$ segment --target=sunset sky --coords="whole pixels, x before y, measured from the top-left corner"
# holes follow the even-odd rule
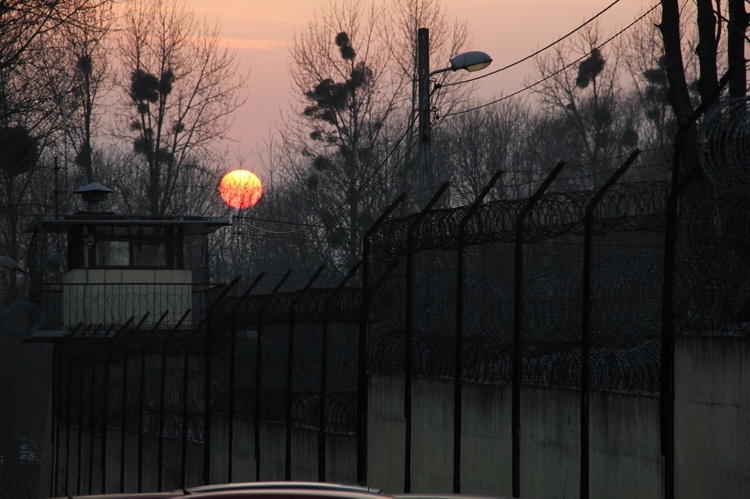
[[[232,133],[237,142],[230,145],[230,159],[246,169],[259,170],[259,152],[276,127],[282,113],[288,111],[292,97],[288,74],[288,48],[294,33],[303,29],[315,13],[328,4],[328,0],[188,0],[198,17],[206,16],[209,21],[218,20],[226,45],[237,50],[242,69],[251,68],[248,103],[238,111]],[[570,31],[611,4],[613,0],[443,0],[448,17],[466,21],[473,37],[472,49],[487,52],[495,60],[489,70],[511,63],[546,45]],[[621,0],[599,19],[602,31],[608,34],[619,30],[658,2],[654,0]],[[479,100],[490,100],[494,97],[512,92],[522,87],[522,80],[529,75],[531,66],[527,64],[508,74],[501,73],[481,80],[476,96]]]

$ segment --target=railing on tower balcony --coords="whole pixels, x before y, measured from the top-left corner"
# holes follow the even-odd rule
[[[145,316],[144,327],[154,324],[166,313],[162,326],[176,325],[188,310],[189,313],[183,324],[188,327],[201,320],[214,296],[220,292],[223,285],[189,282],[171,282],[164,280],[155,280],[148,282],[138,279],[126,279],[119,282],[103,282],[96,280],[84,282],[68,279],[62,283],[45,283],[37,286],[30,292],[33,298],[41,308],[45,321],[45,329],[60,329],[91,325],[95,326],[123,324],[132,317],[138,322]]]

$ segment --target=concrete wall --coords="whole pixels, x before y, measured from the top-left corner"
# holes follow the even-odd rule
[[[750,342],[745,338],[678,338],[676,350],[676,417],[675,421],[677,498],[743,497],[750,488],[750,462],[745,455],[750,446]],[[663,498],[663,460],[660,447],[659,397],[593,392],[590,401],[590,488],[592,497]],[[524,386],[521,392],[521,437],[520,464],[522,497],[545,498],[579,496],[580,468],[580,392],[559,388]],[[510,497],[512,488],[511,387],[467,384],[464,388],[461,461],[461,491],[465,493]],[[453,381],[437,379],[413,379],[411,492],[450,492],[453,488]],[[369,380],[368,484],[396,494],[404,489],[405,452],[404,383],[403,376],[372,375]],[[260,473],[257,477],[253,421],[237,418],[234,425],[233,481],[284,480],[286,425],[266,423],[261,425]],[[78,435],[74,427],[68,439],[63,426],[60,435],[58,493],[65,482],[65,463],[70,470],[67,479],[69,493],[101,491],[101,441],[96,435],[91,455],[89,433],[82,434],[80,479],[78,469]],[[356,482],[356,444],[354,435],[327,435],[326,481],[349,483]],[[292,480],[318,480],[318,432],[295,427],[292,433]],[[220,416],[212,418],[212,482],[227,482],[228,420]],[[108,493],[120,490],[121,433],[111,428],[107,441],[106,477]],[[179,486],[182,444],[179,440],[165,439],[164,490]],[[157,438],[144,436],[143,490],[157,489]],[[126,460],[125,474],[128,492],[134,490],[137,482],[137,434],[128,431],[125,438]],[[203,445],[188,444],[188,486],[203,483]],[[90,468],[92,487],[88,488]],[[69,440],[70,456],[65,446]]]
[[[593,497],[661,497],[662,480],[659,441],[658,398],[604,393],[594,393],[591,400],[591,489]],[[579,495],[580,465],[580,394],[573,390],[525,386],[521,393],[521,494],[525,497],[574,497]],[[461,470],[461,493],[510,496],[512,491],[511,387],[483,385],[467,385],[463,391]],[[449,492],[453,490],[453,382],[445,380],[415,379],[413,388],[412,492]],[[370,380],[368,470],[368,482],[391,492],[401,492],[404,488],[404,430],[403,378],[395,376],[373,376]]]
[[[624,498],[637,497],[643,499],[662,497],[663,479],[662,469],[663,459],[661,455],[659,423],[659,398],[621,394],[597,392],[591,397],[590,466],[590,488],[592,497],[620,497]],[[578,487],[578,477],[572,476],[574,487]]]
[[[750,486],[750,460],[747,455],[750,448],[750,342],[745,338],[696,337],[692,338],[679,338],[676,345],[676,431],[675,443],[676,453],[676,497],[747,497]]]

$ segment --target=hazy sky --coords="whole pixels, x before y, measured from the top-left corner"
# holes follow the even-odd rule
[[[299,32],[322,7],[328,4],[328,0],[187,0],[199,17],[206,15],[209,21],[218,20],[227,45],[237,50],[242,69],[251,68],[248,103],[238,111],[232,134],[237,142],[230,145],[230,161],[237,163],[243,158],[242,165],[229,165],[260,171],[258,156],[283,112],[287,112],[292,97],[288,74],[288,47],[295,31]],[[495,60],[489,70],[509,64],[544,46],[570,31],[611,4],[613,0],[443,0],[448,17],[466,21],[474,39],[471,49],[487,52]],[[599,19],[602,32],[609,33],[619,30],[655,4],[658,0],[621,0]],[[476,95],[481,100],[489,100],[502,94],[508,94],[522,87],[522,79],[529,74],[531,66],[527,64],[508,74],[500,74],[482,79]]]

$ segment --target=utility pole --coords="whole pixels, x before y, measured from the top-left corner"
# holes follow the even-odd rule
[[[419,163],[421,171],[420,180],[420,190],[429,190],[432,185],[432,172],[430,172],[431,158],[430,144],[431,136],[429,94],[429,82],[425,81],[429,78],[429,28],[419,28],[417,34],[417,80],[418,90],[419,124],[421,146],[419,150]]]

